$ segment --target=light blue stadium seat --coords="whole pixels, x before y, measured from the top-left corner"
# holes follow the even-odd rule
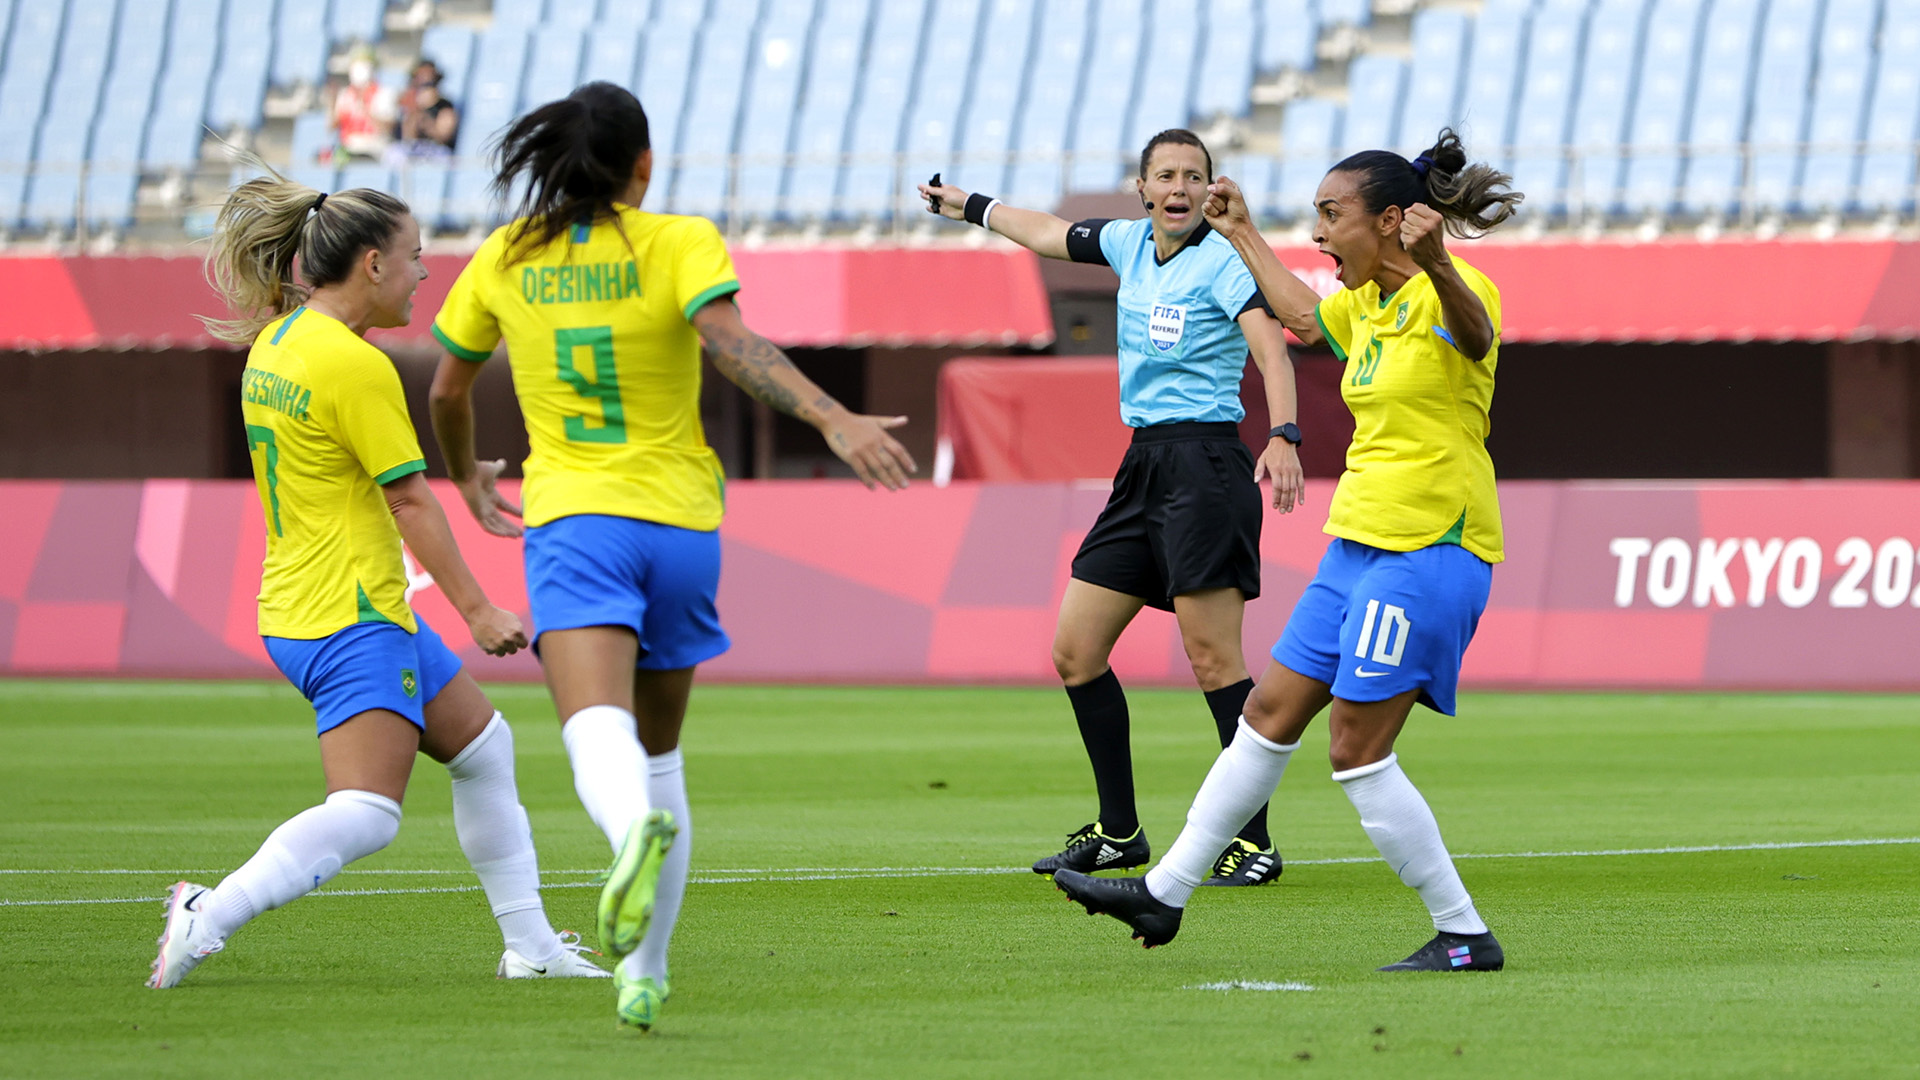
[[[324,112],[312,111],[296,116],[293,124],[289,159],[292,164],[297,165],[317,163],[320,154],[334,145],[335,139],[329,125],[329,118]]]
[[[1495,159],[1509,146],[1528,19],[1527,0],[1487,0],[1475,20],[1468,58],[1465,85],[1460,98],[1461,135],[1472,155]]]
[[[81,164],[86,153],[87,125],[50,123],[43,127],[36,154],[36,171],[26,191],[23,219],[28,226],[67,230],[73,228],[81,182]]]
[[[954,182],[971,190],[997,192],[1006,191],[1008,171],[1006,156],[1013,148],[1027,59],[1037,30],[1036,6],[1021,0],[988,0],[984,24],[990,28],[991,46],[980,50],[965,111],[960,117]]]
[[[337,42],[379,42],[384,36],[384,18],[388,0],[332,0],[329,27],[330,36]],[[251,0],[234,0],[243,4]]]
[[[750,219],[768,219],[778,213],[787,169],[785,157],[791,149],[809,32],[814,18],[815,0],[788,0],[772,7],[763,23],[749,59],[748,85],[735,149],[744,158],[737,179],[737,206]]]
[[[1394,57],[1371,53],[1364,53],[1355,57],[1349,67],[1348,102],[1340,145],[1343,156],[1363,151],[1392,148],[1398,142],[1395,127],[1401,108],[1406,72],[1406,63]]]
[[[1645,37],[1640,81],[1628,133],[1628,155],[1622,200],[1630,212],[1663,214],[1674,208],[1681,169],[1681,151],[1694,87],[1705,6],[1704,0],[1656,0]]]
[[[1282,159],[1276,195],[1279,216],[1291,220],[1314,215],[1313,197],[1322,178],[1334,162],[1334,150],[1339,144],[1341,113],[1340,106],[1324,99],[1302,98],[1288,103],[1282,122]]]
[[[1319,0],[1319,14],[1323,23],[1333,25],[1346,24],[1356,26],[1365,26],[1370,23],[1372,6],[1370,0]]]
[[[1198,60],[1199,26],[1196,20],[1150,20],[1147,53],[1142,69],[1142,85],[1135,99],[1125,144],[1137,151],[1155,134],[1165,129],[1186,127],[1190,123],[1195,66]]]
[[[1311,0],[1261,0],[1258,60],[1258,69],[1269,72],[1290,69],[1305,71],[1314,68],[1320,25]]]
[[[1265,155],[1235,155],[1220,162],[1217,171],[1233,180],[1240,188],[1256,221],[1276,217],[1280,212],[1275,190],[1276,164],[1272,157]]]
[[[1014,205],[1048,209],[1058,204],[1065,179],[1062,156],[1067,148],[1068,125],[1072,118],[1089,42],[1090,4],[1085,0],[1053,0],[1043,8],[1041,24],[1030,61],[1026,95],[1021,105],[1015,145],[1022,156],[1008,180],[1005,198]]]
[[[1862,137],[1874,59],[1873,42],[1880,12],[1880,0],[1829,0],[1824,17],[1807,141],[1809,146],[1805,159],[1797,208],[1805,212],[1841,211],[1852,202],[1859,161],[1856,144]]]
[[[1140,82],[1137,76],[1147,25],[1143,0],[1100,0],[1093,10],[1093,42],[1089,51],[1084,85],[1091,90],[1081,95],[1077,115],[1071,129],[1072,160],[1067,185],[1070,191],[1113,191],[1138,170],[1132,164],[1139,146],[1127,147],[1125,123]]]
[[[353,162],[339,169],[338,190],[367,189],[395,195],[399,195],[399,182],[395,170],[383,164],[366,162]]]
[[[1605,215],[1618,211],[1624,147],[1650,0],[1602,0],[1590,18],[1581,67],[1582,74],[1569,140],[1573,150],[1573,167],[1568,176],[1569,205],[1588,214]]]
[[[0,68],[0,129],[21,145],[0,148],[0,153],[18,154],[22,160],[31,152],[31,142],[45,104],[56,60],[65,5],[54,3],[26,3],[15,14],[14,23],[7,39],[4,68]]]
[[[452,24],[434,24],[423,32],[421,43],[421,56],[434,62],[442,73],[441,93],[461,109],[466,108],[475,35],[468,27]]]
[[[606,81],[632,90],[638,85],[634,75],[639,61],[642,30],[638,25],[612,24],[599,24],[587,32],[585,54],[582,61],[580,75],[581,84],[597,81]]]
[[[1244,117],[1251,109],[1250,95],[1255,73],[1255,36],[1246,30],[1256,24],[1255,0],[1217,0],[1208,6],[1208,20],[1217,30],[1206,35],[1193,109],[1196,115],[1206,117],[1221,115]]]
[[[1857,205],[1865,211],[1910,213],[1915,207],[1915,142],[1920,136],[1920,39],[1920,0],[1890,0],[1883,21],[1879,47],[1880,61],[1868,115]]]
[[[1581,55],[1587,15],[1583,7],[1557,3],[1536,12],[1530,26],[1522,83],[1512,139],[1514,152],[1497,159],[1514,178],[1516,188],[1529,195],[1522,212],[1558,213],[1563,209],[1566,172],[1564,149],[1568,140],[1574,95],[1574,81]]]
[[[884,0],[876,5],[866,59],[861,69],[858,101],[847,141],[854,158],[842,172],[839,184],[838,217],[855,217],[880,214],[893,204],[896,182],[908,184],[929,178],[917,175],[898,175],[892,163],[879,157],[897,152],[903,144],[905,112],[919,55],[922,27],[928,14],[928,0]]]
[[[1762,209],[1782,212],[1791,206],[1797,185],[1801,161],[1800,145],[1806,137],[1816,39],[1823,0],[1770,0],[1762,32],[1752,112],[1746,138],[1753,147],[1750,182],[1755,204]]]
[[[796,159],[784,186],[783,217],[819,220],[832,212],[837,180],[841,171],[840,157],[848,147],[848,121],[853,114],[865,38],[872,11],[872,0],[827,0],[820,25],[814,34],[793,146]]]
[[[78,194],[77,169],[86,156],[88,135],[95,121],[115,30],[114,0],[75,0],[68,6],[58,52],[36,138],[32,137],[35,161],[51,172],[46,184],[59,189],[58,195],[41,196],[28,192],[29,218],[65,227],[72,221],[72,208]],[[58,207],[56,223],[45,215],[53,207]]]
[[[652,13],[650,27],[679,26],[696,29],[706,17],[708,4],[706,0],[658,0]]]
[[[443,226],[459,229],[489,225],[499,214],[490,188],[493,178],[492,173],[483,165],[466,165],[454,168],[449,176],[440,221]]]
[[[672,191],[674,176],[671,157],[679,151],[679,133],[690,80],[696,27],[682,22],[656,24],[648,30],[636,76],[639,86],[637,95],[649,118],[650,137],[655,163],[648,199],[652,209],[665,208]]]
[[[134,222],[139,173],[137,168],[118,165],[90,167],[86,180],[85,210],[89,227],[97,229],[123,229],[131,226]]]
[[[1684,209],[1695,215],[1718,215],[1736,212],[1741,199],[1744,171],[1740,145],[1745,136],[1763,0],[1714,0],[1701,50],[1701,63],[1686,140],[1689,148],[1682,198]]]
[[[424,229],[438,229],[443,227],[450,167],[446,162],[427,160],[410,163],[399,175],[399,194],[408,204],[414,216]]]
[[[274,44],[270,77],[273,84],[283,86],[302,84],[317,86],[324,81],[329,50],[328,23],[329,5],[323,1],[291,0],[280,6],[274,30]],[[436,27],[428,30],[429,35],[435,31]]]
[[[968,185],[955,153],[959,146],[959,126],[968,106],[968,90],[971,85],[984,0],[935,0],[925,50],[917,71],[911,111],[908,116],[904,142],[907,154],[906,175],[897,183],[890,183],[885,201],[860,207],[861,213],[890,217],[908,193],[901,190],[939,170],[947,181]]]
[[[599,0],[553,0],[547,7],[543,20],[543,25],[583,30],[592,25],[598,19],[600,6]],[[608,6],[615,9],[623,6],[623,0],[607,0]]]
[[[697,60],[688,92],[687,109],[680,142],[683,157],[665,205],[673,212],[718,217],[726,215],[732,173],[726,159],[733,152],[740,116],[747,65],[752,43],[752,22],[729,18],[716,9],[702,29]]]
[[[511,122],[516,113],[527,55],[528,34],[522,29],[496,27],[488,31],[479,39],[467,101],[456,103],[461,110],[461,121],[456,142],[456,153],[463,158],[479,159],[495,136]]]
[[[531,32],[539,27],[546,18],[547,0],[494,0],[491,11],[492,19],[490,28],[516,28]],[[565,4],[570,0],[556,0],[556,4]],[[586,0],[587,6],[591,6],[591,0]]]
[[[1411,159],[1428,146],[1443,127],[1459,125],[1458,101],[1470,25],[1468,17],[1460,11],[1448,9],[1423,9],[1413,16],[1411,31],[1413,55],[1409,69],[1407,87],[1399,117],[1397,142],[1400,152]]]
[[[584,42],[583,32],[575,27],[549,24],[540,27],[533,34],[527,60],[527,68],[517,115],[523,115],[547,103],[568,96],[577,85]]]
[[[604,30],[622,33],[641,30],[647,25],[651,14],[650,0],[606,0],[600,14],[597,26]]]
[[[214,78],[209,103],[209,124],[217,130],[238,129],[251,131],[259,127],[263,117],[264,98],[270,75],[269,61],[272,51],[274,22],[278,0],[237,0],[227,6],[223,25],[219,67]]]
[[[291,167],[284,173],[288,180],[319,192],[329,194],[342,189],[339,183],[339,170],[332,165],[301,165]]]
[[[189,167],[198,161],[211,78],[217,54],[217,35],[206,31],[219,23],[223,8],[222,0],[176,0],[168,26],[165,65],[155,92],[152,115],[146,133],[141,160],[152,167],[177,169]]]

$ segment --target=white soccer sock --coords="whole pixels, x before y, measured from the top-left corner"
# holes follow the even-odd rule
[[[515,779],[514,737],[510,727],[497,710],[486,728],[446,766],[451,777],[454,825],[461,847],[481,882],[507,946],[537,965],[560,954],[560,943],[544,912],[539,886],[538,862],[527,815],[519,800]]]
[[[329,795],[323,803],[303,811],[274,830],[252,858],[213,889],[208,911],[222,939],[230,935],[258,914],[281,906],[329,881],[344,865],[383,849],[396,837],[403,812],[399,804],[387,797],[363,790],[340,790]]]
[[[1361,817],[1361,824],[1380,853],[1405,884],[1415,889],[1430,910],[1436,930],[1461,934],[1480,934],[1488,932],[1456,870],[1428,804],[1399,767],[1394,753],[1384,759],[1355,769],[1333,773]]]
[[[1186,825],[1161,861],[1145,875],[1148,892],[1164,903],[1183,908],[1194,889],[1206,878],[1225,847],[1263,804],[1270,800],[1298,743],[1287,745],[1275,743],[1254,731],[1241,717],[1233,741],[1220,754],[1189,809]]]
[[[628,977],[651,977],[664,982],[668,975],[668,948],[685,892],[689,871],[692,833],[681,750],[677,749],[651,757],[648,762],[650,795],[653,805],[671,812],[678,827],[677,835],[662,864],[653,912],[648,929],[636,951],[623,960]]]
[[[634,714],[617,706],[599,705],[577,711],[563,723],[563,740],[571,762],[577,794],[593,822],[604,831],[616,855],[623,846],[633,822],[644,818],[651,808],[647,788],[647,756],[638,738]]]

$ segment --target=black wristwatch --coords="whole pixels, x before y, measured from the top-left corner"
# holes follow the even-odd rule
[[[1280,438],[1297,447],[1302,443],[1302,436],[1299,428],[1295,423],[1290,422],[1271,428],[1269,438]]]

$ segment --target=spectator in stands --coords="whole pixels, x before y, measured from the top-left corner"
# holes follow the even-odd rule
[[[414,67],[408,87],[400,95],[397,102],[398,115],[393,130],[395,142],[388,152],[389,158],[415,159],[445,157],[451,154],[458,131],[459,115],[455,104],[440,93],[443,76],[434,61],[423,59]]]
[[[1100,817],[1069,834],[1063,850],[1033,863],[1035,873],[1123,869],[1148,863],[1151,853],[1135,805],[1127,699],[1108,659],[1120,635],[1145,605],[1175,614],[1187,655],[1223,747],[1232,743],[1252,683],[1240,648],[1245,604],[1260,595],[1261,476],[1272,475],[1274,508],[1289,513],[1303,496],[1294,375],[1281,327],[1234,247],[1203,222],[1200,208],[1213,175],[1210,153],[1191,131],[1172,129],[1155,134],[1140,154],[1138,188],[1146,219],[1069,221],[933,181],[918,188],[932,211],[990,229],[1044,256],[1110,266],[1119,276],[1119,363],[1122,420],[1135,430],[1106,505],[1078,551],[1061,605],[1053,651],[1095,778]],[[1212,885],[1247,886],[1272,883],[1282,870],[1261,809],[1210,852]],[[1242,376],[1249,353],[1262,375],[1273,430],[1257,461],[1239,438]]]
[[[349,66],[347,84],[335,90],[330,110],[331,121],[340,148],[351,157],[379,159],[391,141],[389,134],[392,111],[392,95],[383,92],[375,74],[374,57],[370,50],[361,50],[352,57]]]

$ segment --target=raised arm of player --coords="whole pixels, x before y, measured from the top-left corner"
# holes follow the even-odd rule
[[[1067,233],[1071,223],[1051,213],[1020,208],[1002,203],[994,207],[988,222],[991,230],[1045,257],[1065,260],[1070,257],[1067,246]],[[938,185],[919,184],[918,189],[922,197],[928,200],[928,209],[952,220],[964,221],[969,193],[952,185]],[[933,200],[939,199],[937,211]]]
[[[1294,371],[1280,323],[1257,307],[1242,314],[1238,320],[1255,363],[1262,375],[1270,422],[1274,426],[1297,422],[1297,391]],[[1304,478],[1296,447],[1283,438],[1271,437],[1257,460],[1254,476],[1256,484],[1264,477],[1272,477],[1273,506],[1284,514],[1304,505]]]
[[[528,646],[524,627],[516,614],[492,605],[458,549],[441,506],[421,472],[415,472],[384,485],[383,492],[400,534],[410,551],[465,620],[476,644],[489,655],[506,656]]]
[[[1321,299],[1313,289],[1287,269],[1253,225],[1244,197],[1234,182],[1222,174],[1208,185],[1209,196],[1202,205],[1203,216],[1215,231],[1230,241],[1245,263],[1281,324],[1307,345],[1319,344],[1324,338],[1314,311]]]
[[[833,452],[851,467],[869,489],[879,485],[895,491],[906,487],[917,466],[908,451],[887,432],[907,424],[906,416],[880,417],[852,413],[803,374],[779,348],[745,326],[737,307],[729,297],[706,302],[691,318],[717,370],[755,399],[817,428]]]
[[[1444,244],[1444,217],[1429,206],[1415,204],[1404,211],[1400,233],[1401,244],[1418,266],[1426,272],[1441,304],[1446,326],[1451,331],[1451,339],[1462,354],[1476,362],[1483,360],[1493,347],[1494,331],[1485,304],[1467,285],[1456,270]]]
[[[429,394],[429,409],[434,434],[450,475],[475,519],[492,535],[510,538],[522,536],[523,528],[512,519],[522,516],[522,508],[498,493],[495,482],[506,466],[505,460],[476,461],[472,388],[482,368],[480,364],[462,360],[443,350]]]

